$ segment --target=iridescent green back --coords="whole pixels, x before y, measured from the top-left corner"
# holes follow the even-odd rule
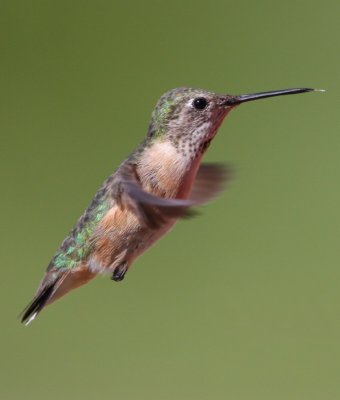
[[[97,192],[93,200],[82,216],[81,216],[73,229],[63,242],[47,268],[48,271],[53,268],[62,269],[70,269],[76,267],[79,263],[81,261],[86,259],[91,251],[92,245],[90,239],[96,227],[105,215],[112,205],[112,198],[108,189],[108,183],[113,179],[112,175],[104,184],[101,189]]]

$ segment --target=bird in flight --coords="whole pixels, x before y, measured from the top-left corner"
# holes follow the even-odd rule
[[[165,93],[158,102],[153,112],[146,138],[104,183],[95,195],[91,203],[68,236],[64,240],[49,264],[35,296],[22,313],[21,321],[27,325],[37,316],[46,305],[50,304],[72,290],[88,282],[98,274],[109,274],[114,281],[121,281],[136,258],[166,233],[178,219],[195,216],[195,207],[205,204],[218,195],[230,177],[230,170],[222,164],[202,164],[201,160],[222,122],[230,111],[242,103],[270,97],[308,92],[315,90],[306,88],[289,89],[243,95],[222,95],[204,90],[188,88],[178,88]]]

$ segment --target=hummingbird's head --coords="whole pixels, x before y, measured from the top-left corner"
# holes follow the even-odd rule
[[[204,90],[188,88],[178,88],[165,93],[158,102],[154,110],[148,132],[148,137],[157,140],[169,140],[181,152],[192,157],[205,151],[220,125],[227,114],[235,105],[228,106],[225,102],[226,97]]]
[[[149,140],[159,140],[164,141],[168,140],[184,155],[194,158],[205,151],[214,137],[220,125],[230,110],[241,103],[268,97],[313,91],[315,89],[287,89],[283,90],[243,95],[221,95],[201,89],[183,88],[178,88],[169,91],[162,96],[155,107],[149,127],[148,136]]]

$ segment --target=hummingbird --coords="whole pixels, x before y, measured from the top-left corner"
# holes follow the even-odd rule
[[[146,137],[141,143],[103,184],[97,192],[89,206],[60,246],[48,266],[44,276],[33,299],[21,314],[21,322],[27,325],[48,305],[74,289],[90,281],[98,274],[108,274],[114,282],[122,281],[134,260],[171,229],[178,219],[195,216],[197,208],[215,198],[222,190],[230,178],[230,168],[218,163],[201,164],[202,158],[221,124],[228,113],[242,103],[277,96],[296,94],[317,90],[308,88],[296,88],[241,95],[218,94],[205,90],[189,88],[176,88],[165,93],[159,100],[152,114]]]

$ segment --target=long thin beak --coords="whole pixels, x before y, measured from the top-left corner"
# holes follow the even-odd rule
[[[291,89],[278,90],[274,91],[262,92],[251,94],[232,96],[228,96],[224,103],[225,106],[234,106],[245,102],[262,99],[264,98],[271,97],[286,95],[296,94],[314,91],[324,91],[319,89],[305,88],[295,88]]]

